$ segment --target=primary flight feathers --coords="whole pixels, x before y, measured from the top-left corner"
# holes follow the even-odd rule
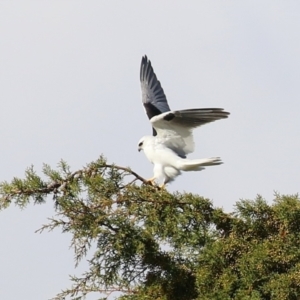
[[[151,63],[145,55],[142,59],[140,71],[140,77],[142,93],[142,101],[148,117],[153,128],[153,136],[146,136],[141,139],[139,143],[139,150],[144,150],[146,156],[154,165],[154,176],[149,181],[153,184],[155,180],[162,179],[164,184],[171,181],[179,174],[181,170],[188,171],[195,171],[204,169],[203,166],[217,165],[222,163],[218,157],[214,158],[195,160],[187,160],[185,155],[194,151],[194,143],[192,133],[192,129],[205,124],[221,119],[227,118],[229,113],[220,108],[202,108],[179,110],[171,111],[169,106],[163,89],[153,70]]]

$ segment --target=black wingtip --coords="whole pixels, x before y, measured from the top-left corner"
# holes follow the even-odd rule
[[[142,57],[141,64],[141,70],[143,66],[145,66],[150,63],[151,65],[151,63],[148,58],[147,55],[145,55]]]
[[[147,63],[148,59],[147,55],[144,55],[142,58],[142,64],[144,60],[145,61],[146,61]]]
[[[149,72],[153,71],[151,64],[151,62],[148,58],[147,55],[144,55],[142,58],[140,69],[140,81],[143,81]]]

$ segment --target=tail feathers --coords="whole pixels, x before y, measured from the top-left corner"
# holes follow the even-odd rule
[[[213,157],[211,158],[201,159],[197,159],[193,160],[185,159],[180,160],[179,165],[179,169],[185,171],[199,171],[204,169],[204,167],[208,166],[212,166],[219,165],[223,163],[219,157]]]

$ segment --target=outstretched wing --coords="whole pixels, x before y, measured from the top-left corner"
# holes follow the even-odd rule
[[[206,108],[202,109],[192,109],[173,111],[166,112],[162,114],[153,117],[151,120],[152,125],[157,132],[158,137],[160,137],[165,145],[175,151],[179,156],[184,157],[185,155],[194,151],[194,142],[192,132],[193,129],[202,125],[221,119],[227,118],[230,113],[225,111],[220,108]]]
[[[142,101],[148,117],[150,119],[155,116],[159,115],[170,110],[166,97],[160,83],[155,74],[150,61],[147,57],[148,56],[144,56],[141,61],[140,76],[141,85],[142,93]],[[153,134],[155,137],[156,132],[153,127]]]

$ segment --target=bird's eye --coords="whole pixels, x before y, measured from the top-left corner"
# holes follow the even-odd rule
[[[140,148],[143,144],[143,142],[140,142],[138,145]]]

